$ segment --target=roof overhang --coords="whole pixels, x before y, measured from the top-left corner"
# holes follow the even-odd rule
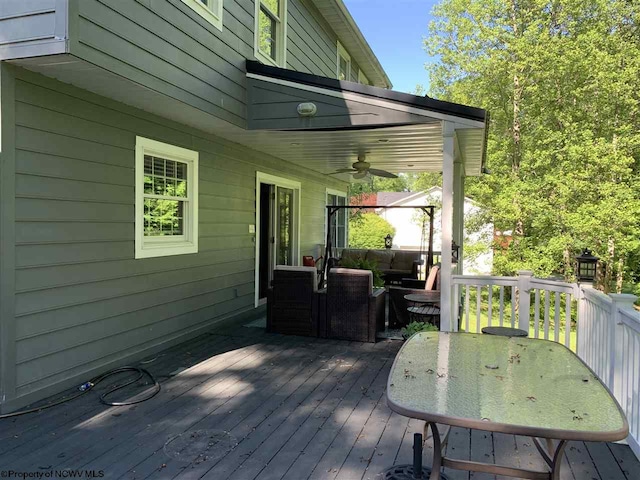
[[[248,133],[252,139],[252,147],[322,173],[330,173],[337,169],[349,167],[362,153],[374,167],[396,172],[423,171],[442,171],[443,124],[448,121],[455,129],[457,155],[462,160],[466,176],[478,175],[482,172],[486,147],[487,112],[482,109],[388,90],[264,65],[257,62],[247,61],[248,115]],[[317,110],[314,116],[300,116],[298,106],[302,103],[313,103]]]
[[[327,21],[338,37],[341,43],[350,54],[367,77],[372,84],[384,88],[392,88],[392,84],[382,66],[342,0],[313,0],[313,3],[321,14]]]

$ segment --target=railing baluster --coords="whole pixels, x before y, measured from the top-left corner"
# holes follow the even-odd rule
[[[539,338],[539,325],[540,303],[540,289],[535,289],[534,312],[534,338]]]
[[[488,326],[492,326],[492,303],[493,285],[488,285]]]
[[[501,328],[503,326],[504,318],[504,286],[501,285],[500,288],[500,312],[499,310],[500,316],[499,314],[500,320],[500,324]]]
[[[560,299],[560,292],[555,292],[554,313],[554,341],[559,343],[560,329],[560,304],[561,306]]]
[[[470,286],[466,284],[465,291],[465,330],[468,334],[470,331]]]
[[[546,290],[548,291],[545,291],[545,297],[544,320],[544,339],[547,340],[549,339],[549,318],[550,312],[549,314],[550,306],[550,291]]]
[[[570,348],[571,318],[571,294],[567,293],[565,295],[566,302],[565,309],[565,346]]]
[[[515,285],[511,287],[511,328],[515,328],[516,312],[516,287]]]
[[[481,316],[480,318],[481,310],[481,286],[479,285],[478,284],[476,293],[477,297],[476,314],[476,333],[480,333],[481,329],[480,322],[481,324]]]
[[[633,348],[629,353],[631,356],[631,360],[633,363],[633,372],[632,381],[633,383],[632,392],[640,392],[640,335],[633,335]],[[635,427],[631,434],[637,439],[640,439],[640,395],[633,395],[633,405],[631,411],[631,422],[632,426],[635,422]],[[632,422],[635,417],[636,421]]]

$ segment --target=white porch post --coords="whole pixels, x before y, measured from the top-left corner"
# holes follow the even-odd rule
[[[458,263],[454,270],[454,274],[463,274],[463,260],[464,238],[464,184],[465,180],[464,175],[464,166],[460,154],[459,148],[455,150],[454,171],[454,180],[453,193],[454,197],[453,220],[453,231],[452,238],[459,247],[459,254]]]
[[[453,123],[445,121],[442,123],[443,145],[442,201],[441,224],[442,237],[441,242],[442,249],[441,256],[441,308],[440,327],[441,331],[452,331],[452,325],[452,264],[451,260],[452,254],[453,226],[454,198],[454,161],[455,129]]]

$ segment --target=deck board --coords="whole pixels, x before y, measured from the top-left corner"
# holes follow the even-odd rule
[[[372,344],[265,334],[261,329],[233,326],[220,329],[151,357],[143,365],[161,380],[162,392],[153,399],[133,407],[109,407],[100,404],[94,392],[59,407],[3,421],[0,430],[0,465],[5,469],[28,472],[66,469],[103,470],[105,479],[150,480],[224,480],[375,479],[379,472],[394,464],[411,463],[413,434],[423,430],[424,422],[399,416],[388,409],[385,399],[386,378],[400,343],[392,340]],[[453,428],[446,453],[454,458],[496,462],[516,467],[540,469],[545,466],[530,438]],[[563,462],[562,480],[628,480],[640,478],[640,464],[627,445],[569,442]],[[201,458],[189,461],[169,457],[163,449],[169,438],[202,430],[227,431],[237,439],[238,445],[221,459]],[[450,480],[500,480],[504,477],[447,470]],[[428,466],[432,455],[432,440],[426,440],[424,460]]]

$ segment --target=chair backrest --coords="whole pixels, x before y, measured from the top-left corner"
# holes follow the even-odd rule
[[[438,290],[438,280],[440,267],[438,265],[434,265],[429,272],[429,274],[425,283],[425,290]]]
[[[373,290],[373,273],[368,270],[340,268],[333,268],[329,270],[327,289],[328,287],[328,294],[334,293],[331,291],[339,290],[343,293],[347,293],[360,296],[368,296],[372,294]]]
[[[277,265],[274,270],[274,277],[273,284],[274,288],[281,286],[285,286],[288,288],[300,281],[299,287],[303,289],[309,289],[313,291],[317,291],[318,283],[317,269],[315,267],[307,266],[295,266]]]
[[[369,329],[370,307],[369,309],[373,288],[373,275],[371,271],[354,269],[335,268],[329,270],[327,282],[326,305],[326,324],[327,334],[330,338],[355,339],[367,338]]]

